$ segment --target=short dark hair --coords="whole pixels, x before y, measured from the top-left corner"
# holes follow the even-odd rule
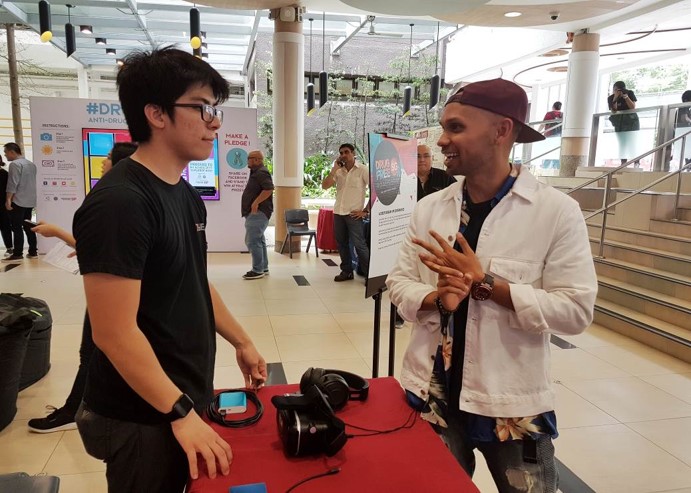
[[[561,110],[562,106],[562,103],[560,101],[556,101],[553,105],[553,109],[557,110],[557,111]]]
[[[348,143],[342,143],[339,148],[339,153],[342,148],[347,148],[351,150],[351,152],[355,152],[355,148],[352,144]]]
[[[691,102],[691,90],[687,90],[681,95],[682,102]]]
[[[626,85],[624,81],[616,81],[613,85],[615,88],[623,90],[626,89]]]
[[[124,159],[130,156],[137,150],[138,146],[136,143],[130,142],[118,142],[120,143],[115,143],[111,151],[111,162],[113,166],[123,159]]]
[[[19,155],[22,155],[21,149],[19,145],[13,142],[9,142],[4,145],[4,149],[7,150],[14,152]]]
[[[193,86],[202,85],[210,87],[218,105],[228,99],[230,91],[228,82],[213,68],[206,62],[188,53],[173,47],[165,47],[147,51],[137,51],[126,56],[117,74],[117,84],[119,97],[132,139],[140,143],[148,142],[151,137],[151,130],[143,109],[149,104],[159,106],[163,112],[174,118],[174,103]]]

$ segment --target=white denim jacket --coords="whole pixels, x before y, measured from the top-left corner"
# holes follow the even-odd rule
[[[509,283],[514,312],[490,300],[469,302],[460,404],[460,410],[491,417],[533,416],[554,409],[554,395],[551,387],[549,338],[551,333],[568,335],[581,333],[591,324],[597,290],[597,281],[585,222],[577,202],[559,191],[539,182],[526,169],[522,169],[511,190],[496,206],[482,225],[476,251],[484,271]],[[413,322],[411,338],[404,357],[401,381],[403,387],[426,401],[436,351],[441,339],[438,311],[418,311],[425,296],[436,289],[437,275],[421,263],[417,254],[425,251],[411,242],[413,236],[436,245],[428,230],[435,230],[453,246],[460,223],[463,182],[461,178],[457,183],[424,198],[417,204],[397,260],[387,280],[390,297],[404,319]]]

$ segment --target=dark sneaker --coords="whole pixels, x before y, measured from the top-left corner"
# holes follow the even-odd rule
[[[23,255],[15,255],[13,254],[2,259],[2,262],[13,262],[20,261],[23,259]]]
[[[38,257],[38,253],[28,253],[27,256],[27,258],[32,259],[37,259]]]
[[[263,272],[263,273],[265,276],[269,276],[269,272],[270,273],[268,269],[264,271]]]
[[[38,433],[47,433],[71,430],[77,429],[74,413],[64,408],[65,407],[57,409],[52,406],[46,406],[47,409],[52,409],[52,412],[44,418],[36,418],[28,420],[28,426],[30,431]]]
[[[349,280],[352,280],[354,277],[353,272],[343,272],[343,270],[340,274],[334,277],[334,281],[337,282],[341,282]]]
[[[262,271],[261,273],[252,271],[248,271],[247,273],[243,275],[243,279],[250,280],[263,278],[265,274]]]

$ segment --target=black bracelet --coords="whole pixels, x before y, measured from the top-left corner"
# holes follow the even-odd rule
[[[439,296],[438,296],[433,300],[439,312],[440,316],[440,325],[442,333],[446,336],[446,330],[449,324],[450,317],[457,309],[452,311],[445,308]]]

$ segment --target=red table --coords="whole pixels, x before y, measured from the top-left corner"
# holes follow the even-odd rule
[[[320,208],[318,213],[317,234],[317,248],[326,251],[338,251],[338,246],[334,234],[334,217],[333,208]]]
[[[290,486],[308,477],[340,466],[340,473],[310,481],[296,488],[294,493],[343,493],[434,492],[449,491],[480,492],[429,425],[418,417],[412,428],[375,436],[351,438],[337,454],[330,458],[325,456],[294,458],[285,456],[277,431],[276,411],[270,401],[271,396],[298,391],[298,385],[267,386],[258,393],[265,408],[264,416],[256,425],[242,429],[233,429],[212,425],[217,432],[229,442],[233,450],[234,458],[229,476],[218,475],[213,481],[206,476],[205,467],[200,462],[200,478],[189,483],[187,492],[192,493],[227,493],[231,486],[253,483],[266,483],[268,493],[284,493]],[[405,400],[405,396],[396,379],[389,377],[370,380],[369,398],[366,402],[351,401],[337,415],[347,423],[373,429],[388,429],[401,426],[410,415],[411,410]],[[348,434],[362,433],[348,427]]]

